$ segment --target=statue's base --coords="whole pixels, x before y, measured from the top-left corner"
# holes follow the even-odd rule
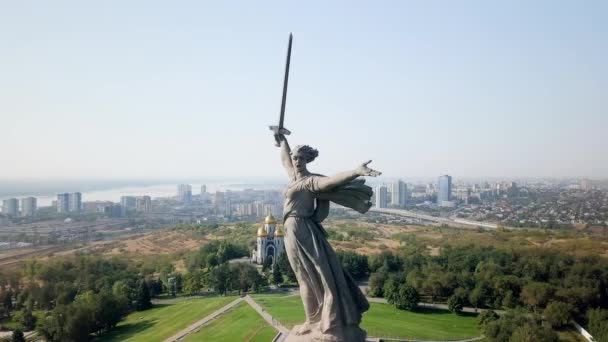
[[[312,330],[305,334],[298,334],[302,326],[303,325],[295,325],[292,329],[287,337],[282,342],[365,342],[375,342],[380,340],[377,338],[368,338],[365,331],[356,326],[342,328],[338,331],[333,331],[330,333],[321,333],[316,326],[311,326]]]

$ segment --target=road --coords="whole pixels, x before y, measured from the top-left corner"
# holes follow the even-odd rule
[[[421,220],[429,221],[448,224],[457,224],[474,227],[481,227],[491,229],[497,229],[498,225],[494,223],[474,221],[462,219],[456,219],[441,217],[437,217],[429,215],[419,213],[407,210],[400,209],[378,208],[371,208],[369,212],[375,212],[389,214],[398,215],[406,217],[415,218]]]

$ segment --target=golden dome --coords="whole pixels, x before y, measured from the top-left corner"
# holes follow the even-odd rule
[[[266,233],[265,227],[261,226],[263,227],[260,227],[257,231],[257,236],[260,237],[266,237],[267,235],[267,231]]]
[[[275,236],[279,237],[283,237],[284,235],[284,234],[283,230],[281,226],[279,226],[276,230]]]
[[[265,218],[265,224],[276,224],[277,222],[275,218],[271,215],[270,215]]]

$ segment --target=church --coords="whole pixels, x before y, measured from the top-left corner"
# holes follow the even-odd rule
[[[278,257],[285,252],[284,245],[284,234],[282,228],[277,226],[277,221],[271,214],[265,218],[263,226],[257,230],[257,235],[256,248],[252,254],[251,260],[253,263],[262,264],[269,258],[272,260],[272,265],[274,265]]]

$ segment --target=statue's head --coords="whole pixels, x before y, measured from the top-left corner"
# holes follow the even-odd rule
[[[306,164],[313,161],[318,155],[318,151],[315,149],[307,145],[297,145],[291,152],[292,163],[294,167],[295,167],[297,171],[306,171]]]

